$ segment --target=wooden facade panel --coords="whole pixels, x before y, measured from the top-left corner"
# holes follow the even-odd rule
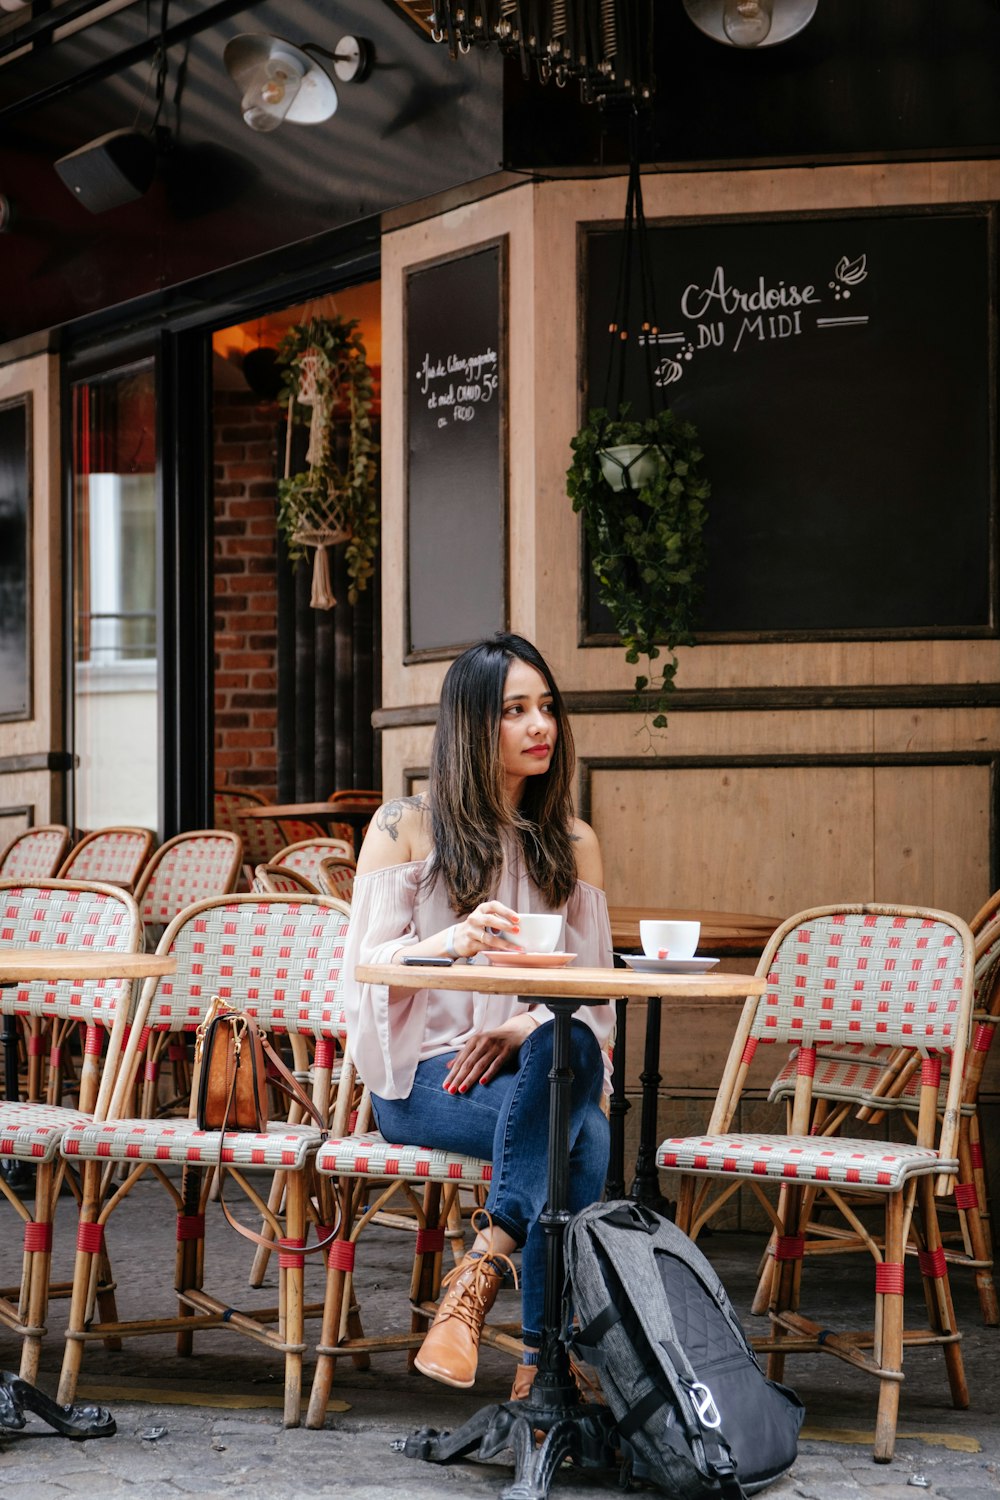
[[[990,893],[990,809],[991,769],[988,764],[875,768],[873,780],[875,889],[879,898],[928,905],[957,913],[969,921]]]
[[[866,900],[874,897],[872,771],[868,766],[838,766],[658,768],[593,772],[591,785],[590,818],[602,842],[609,900],[614,904],[718,909],[782,915],[833,900]]]

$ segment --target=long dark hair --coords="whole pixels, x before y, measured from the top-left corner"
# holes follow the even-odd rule
[[[576,880],[572,830],[573,812],[571,790],[575,759],[572,735],[561,697],[547,663],[531,643],[515,634],[500,633],[467,649],[452,664],[444,678],[431,760],[429,784],[434,850],[428,878],[442,877],[456,913],[465,913],[494,894],[503,862],[501,830],[511,829],[519,841],[527,871],[550,907],[557,908],[567,900]],[[521,805],[513,809],[506,798],[500,740],[504,687],[512,660],[519,659],[540,672],[550,692],[557,733],[551,762],[546,772],[526,779]]]

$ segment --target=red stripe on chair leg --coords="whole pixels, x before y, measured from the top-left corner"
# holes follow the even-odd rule
[[[945,1250],[940,1246],[933,1251],[922,1250],[918,1252],[918,1263],[922,1275],[931,1278],[940,1279],[946,1276],[947,1272]]]
[[[104,1032],[101,1027],[94,1025],[88,1025],[86,1029],[85,1042],[85,1053],[89,1056],[100,1056],[103,1049]]]
[[[319,1069],[331,1069],[334,1063],[335,1049],[332,1040],[328,1038],[317,1039],[314,1052],[314,1066]]]
[[[327,1261],[329,1268],[349,1272],[353,1271],[355,1262],[356,1246],[353,1241],[343,1240],[336,1240],[330,1247],[328,1254]]]
[[[902,1295],[904,1290],[904,1267],[902,1263],[878,1263],[875,1268],[875,1289],[877,1294],[884,1295]]]
[[[51,1251],[53,1242],[53,1226],[51,1222],[40,1223],[32,1221],[24,1224],[24,1250],[28,1253],[42,1253]]]
[[[305,1244],[304,1239],[295,1239],[283,1238],[278,1240],[278,1258],[279,1268],[302,1268],[306,1261],[302,1252]]]
[[[989,1051],[992,1043],[995,1026],[981,1023],[974,1028],[971,1046],[973,1050],[984,1053]]]
[[[82,1223],[78,1225],[77,1242],[77,1248],[82,1251],[95,1254],[101,1253],[104,1248],[104,1226],[99,1223]]]
[[[159,1079],[160,1067],[159,1060],[147,1059],[144,1066],[144,1079],[148,1082],[155,1082]]]
[[[801,1046],[797,1058],[796,1071],[799,1076],[813,1077],[815,1073],[816,1061],[816,1048],[811,1046]]]
[[[968,1211],[978,1208],[978,1196],[975,1183],[957,1183],[954,1191],[955,1205],[959,1210]]]
[[[445,1229],[443,1225],[435,1228],[421,1228],[416,1231],[416,1254],[431,1253],[438,1253],[443,1251],[445,1242]]]
[[[751,1037],[747,1039],[741,1059],[742,1063],[747,1064],[751,1063],[755,1054],[758,1044],[756,1038]]]
[[[58,1043],[51,1047],[49,1055],[49,1061],[50,1067],[54,1070],[60,1070],[62,1061],[62,1045]]]
[[[805,1243],[804,1236],[778,1236],[775,1243],[774,1256],[777,1261],[791,1261],[803,1259],[805,1252]]]
[[[982,1169],[984,1162],[984,1157],[981,1145],[977,1140],[970,1143],[970,1159],[972,1167],[977,1170]]]
[[[27,1048],[27,1053],[29,1057],[38,1057],[44,1055],[45,1045],[44,1038],[37,1034],[33,1034],[28,1037]]]
[[[171,1043],[167,1050],[168,1059],[171,1063],[175,1063],[187,1061],[187,1051],[185,1045],[177,1043]]]
[[[176,1224],[176,1237],[178,1241],[183,1241],[203,1239],[205,1234],[205,1215],[186,1215],[178,1214]]]
[[[923,1085],[936,1089],[940,1087],[942,1066],[940,1057],[934,1056],[923,1059],[921,1069],[921,1081]]]

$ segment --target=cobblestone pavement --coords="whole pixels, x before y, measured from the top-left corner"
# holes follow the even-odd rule
[[[376,1357],[367,1371],[339,1365],[333,1397],[346,1407],[329,1412],[324,1431],[284,1430],[281,1420],[281,1373],[274,1355],[253,1342],[221,1328],[198,1337],[193,1358],[179,1359],[169,1335],[127,1341],[119,1353],[88,1347],[80,1397],[109,1406],[118,1424],[115,1437],[80,1443],[67,1441],[32,1417],[25,1432],[0,1433],[0,1498],[6,1500],[55,1500],[60,1497],[224,1500],[314,1500],[332,1491],[359,1500],[396,1493],[415,1500],[497,1496],[512,1474],[508,1464],[463,1461],[439,1468],[393,1452],[391,1442],[423,1425],[453,1429],[482,1404],[506,1398],[513,1366],[507,1357],[485,1350],[475,1391],[457,1392],[410,1373],[400,1353]],[[951,1500],[978,1500],[1000,1492],[1000,1329],[983,1328],[969,1273],[953,1275],[972,1405],[965,1413],[951,1409],[940,1352],[915,1349],[908,1358],[895,1462],[874,1465],[869,1446],[875,1411],[875,1382],[827,1355],[788,1361],[787,1376],[807,1404],[806,1426],[794,1470],[767,1492],[777,1500],[847,1500],[854,1496],[907,1500],[921,1492]],[[126,1316],[170,1314],[174,1227],[161,1188],[144,1181],[108,1228],[120,1310]],[[359,1262],[358,1295],[367,1330],[378,1330],[406,1318],[408,1233],[374,1228]],[[242,1306],[265,1305],[274,1298],[275,1273],[259,1293],[246,1288],[249,1247],[214,1213],[210,1225],[207,1282]],[[720,1233],[703,1242],[742,1313],[749,1303],[760,1240]],[[854,1257],[837,1257],[812,1270],[832,1325],[838,1310],[865,1295],[871,1273]],[[557,1500],[619,1492],[617,1475],[563,1470],[551,1488]],[[39,1385],[53,1394],[61,1355],[66,1303],[53,1302]],[[20,1234],[8,1211],[0,1228],[0,1266],[8,1283],[18,1275]],[[72,1203],[63,1200],[53,1278],[67,1277],[72,1259]],[[0,1329],[0,1368],[16,1370],[20,1352],[16,1341]],[[516,1293],[501,1293],[500,1319],[517,1318]],[[313,1266],[307,1296],[319,1300],[323,1273]]]

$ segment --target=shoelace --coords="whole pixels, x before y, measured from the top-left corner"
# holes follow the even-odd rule
[[[439,1310],[440,1317],[458,1317],[473,1333],[478,1334],[487,1312],[488,1278],[492,1274],[501,1279],[507,1269],[513,1275],[515,1290],[518,1285],[516,1268],[508,1256],[497,1252],[470,1252],[469,1256],[447,1274],[442,1280],[441,1286],[449,1288],[449,1296]],[[461,1284],[451,1285],[467,1274],[469,1279]],[[474,1255],[475,1259],[471,1271],[467,1263]]]

